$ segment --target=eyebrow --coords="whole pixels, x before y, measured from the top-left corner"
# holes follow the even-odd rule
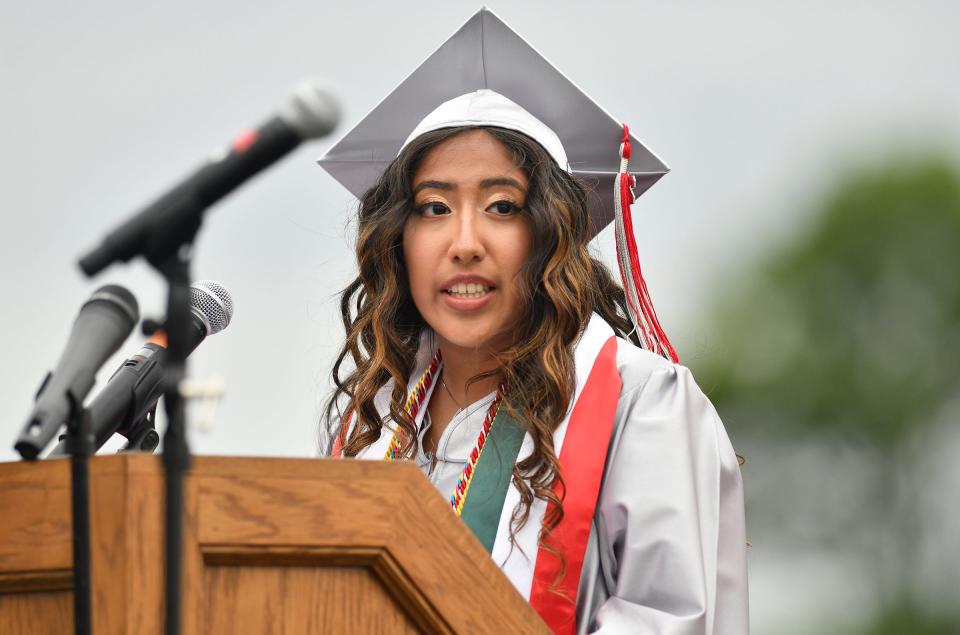
[[[520,182],[515,179],[508,177],[500,177],[496,178],[483,179],[480,183],[480,189],[486,189],[499,186],[505,186],[512,187],[521,192],[526,193],[526,189],[522,186]]]
[[[521,192],[526,193],[526,189],[515,179],[508,177],[497,177],[482,180],[479,185],[481,189],[487,189],[500,186],[505,186],[512,187]],[[427,180],[416,185],[413,190],[414,195],[425,189],[435,189],[445,191],[451,191],[457,189],[457,185],[450,182],[431,180]]]
[[[450,191],[456,189],[456,187],[453,183],[433,180],[428,180],[420,183],[414,187],[413,192],[414,195],[425,189],[436,189],[446,191]]]

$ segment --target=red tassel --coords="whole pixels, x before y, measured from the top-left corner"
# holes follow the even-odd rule
[[[631,276],[640,303],[639,307],[635,306],[632,298],[627,294],[628,303],[635,315],[642,315],[645,323],[651,329],[652,333],[641,332],[639,335],[643,338],[649,349],[667,357],[675,363],[679,362],[678,355],[659,322],[648,290],[640,268],[638,252],[632,221],[631,206],[634,200],[631,186],[636,182],[628,172],[621,172],[618,176],[618,181],[626,245],[621,246],[627,250],[630,272],[624,271],[618,259],[621,275],[626,283],[626,275]],[[631,152],[628,126],[623,124],[624,132],[621,147],[621,157],[629,160]]]
[[[631,146],[629,138],[629,129],[626,123],[622,124],[624,132],[621,142],[622,144],[622,150],[621,154],[622,158],[629,160],[631,156]]]

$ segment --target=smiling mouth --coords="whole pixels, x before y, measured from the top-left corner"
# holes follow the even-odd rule
[[[469,299],[482,297],[494,288],[476,283],[458,283],[443,291],[455,298],[460,298]]]

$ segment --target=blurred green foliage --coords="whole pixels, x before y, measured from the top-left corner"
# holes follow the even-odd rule
[[[778,476],[778,467],[768,461],[760,471],[747,469],[748,521],[753,542],[857,559],[861,572],[840,584],[865,585],[882,609],[855,632],[861,635],[943,635],[960,632],[960,612],[956,604],[932,605],[917,585],[922,567],[918,540],[923,519],[919,492],[931,489],[916,470],[924,461],[914,442],[939,423],[960,394],[960,174],[945,158],[929,157],[862,167],[844,176],[812,217],[812,224],[722,293],[718,308],[709,317],[717,345],[695,361],[697,375],[739,447],[765,448],[760,455],[779,456],[771,448],[821,447],[822,460],[869,465],[870,479],[837,483],[813,469],[796,482]],[[946,545],[943,558],[957,558]],[[852,606],[852,612],[872,609]]]
[[[725,343],[696,363],[698,376],[734,435],[765,433],[782,439],[783,435],[833,434],[888,449],[933,420],[945,402],[960,390],[960,176],[946,159],[929,158],[864,168],[842,179],[809,230],[773,256],[741,290],[727,290],[718,311],[710,317]]]
[[[958,635],[958,624],[947,619],[930,615],[916,606],[908,603],[892,607],[878,615],[876,619],[857,635]]]

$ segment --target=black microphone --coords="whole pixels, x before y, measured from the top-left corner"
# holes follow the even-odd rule
[[[292,97],[275,116],[258,128],[240,134],[227,149],[221,151],[191,175],[106,236],[100,246],[90,251],[79,260],[80,267],[87,276],[93,276],[114,262],[127,261],[138,255],[164,254],[169,245],[179,246],[196,232],[205,210],[251,177],[290,152],[304,140],[324,136],[334,129],[340,117],[340,108],[335,98],[316,84],[304,83],[296,88]]]
[[[138,440],[132,434],[139,430],[138,424],[153,410],[164,391],[163,361],[166,349],[166,334],[158,330],[138,352],[123,363],[87,407],[96,449],[102,447],[116,431],[130,438],[131,444]],[[234,313],[234,304],[229,292],[217,282],[204,280],[191,284],[191,327],[187,349],[189,354],[208,336],[218,333],[228,326]],[[66,440],[62,440],[47,457],[64,456],[68,453]],[[142,441],[150,446],[145,449],[153,450],[159,440],[155,433]]]
[[[69,418],[76,415],[94,384],[97,371],[118,348],[131,332],[139,319],[139,308],[135,297],[125,288],[115,285],[108,285],[96,290],[80,309],[59,362],[52,373],[48,373],[38,392],[35,407],[14,446],[17,452],[27,460],[35,459]]]

